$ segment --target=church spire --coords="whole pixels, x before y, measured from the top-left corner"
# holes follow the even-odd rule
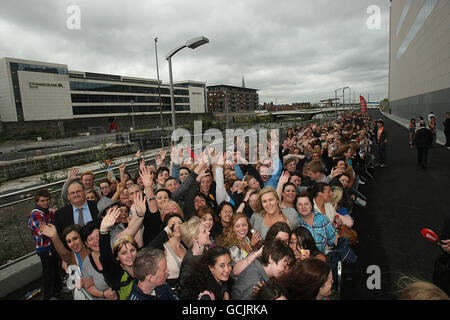
[[[245,88],[245,85],[244,76],[242,76],[242,87]]]

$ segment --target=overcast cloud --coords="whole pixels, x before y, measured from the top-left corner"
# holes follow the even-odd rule
[[[334,89],[350,86],[357,96],[370,94],[370,100],[387,98],[389,58],[389,0],[383,0],[202,0],[135,0],[131,1],[101,0],[47,0],[33,1],[29,0],[9,1],[2,0],[0,15],[0,56],[67,64],[70,70],[97,72],[157,79],[154,40],[157,36],[160,79],[168,84],[168,66],[164,55],[190,38],[201,36],[209,37],[210,43],[193,50],[185,48],[172,58],[174,81],[189,80],[204,81],[207,85],[224,84],[240,86],[244,75],[246,87],[259,89],[260,102],[292,103],[306,101],[317,102],[322,99],[334,97]],[[371,14],[366,11],[371,4],[381,8],[380,30],[371,30],[365,25]],[[66,9],[71,5],[77,5],[81,11],[80,29],[68,29],[67,21],[71,16]]]

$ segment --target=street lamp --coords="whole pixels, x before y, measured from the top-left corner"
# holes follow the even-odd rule
[[[158,89],[159,104],[160,110],[160,119],[161,129],[163,129],[163,123],[162,106],[160,88],[159,69],[158,63],[157,48],[157,44],[158,38],[157,36],[154,40],[155,44],[155,48],[156,64],[157,73]]]
[[[183,49],[187,47],[194,49],[204,44],[209,43],[209,39],[205,37],[200,36],[186,41],[186,43],[181,45],[169,52],[166,56],[166,60],[168,60],[169,68],[170,91],[171,97],[172,124],[174,131],[176,128],[175,112],[174,97],[173,82],[172,71],[172,67],[171,58],[178,52]]]

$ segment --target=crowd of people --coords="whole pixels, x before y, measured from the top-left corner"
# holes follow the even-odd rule
[[[51,194],[46,190],[39,190],[34,197],[36,205],[29,215],[28,221],[43,268],[43,299],[52,299],[69,282],[73,285],[74,299],[143,300],[329,300],[337,286],[337,261],[355,262],[357,257],[351,246],[357,242],[357,217],[353,215],[355,206],[365,207],[366,201],[358,186],[369,182],[367,168],[374,165],[373,158],[377,152],[377,166],[386,167],[387,132],[381,120],[373,121],[367,114],[351,113],[320,125],[314,124],[288,128],[278,141],[270,141],[265,157],[249,159],[252,147],[239,137],[235,139],[235,149],[222,152],[207,147],[196,160],[180,146],[174,146],[169,155],[162,149],[153,165],[149,165],[138,150],[136,155],[139,166],[138,172],[132,177],[123,164],[119,168],[119,178],[109,171],[107,178],[96,183],[93,171],[80,174],[76,168],[70,170],[61,195],[64,206],[56,210],[51,207]],[[279,144],[278,156],[270,155],[275,142]]]
[[[417,120],[417,123],[415,118],[411,118],[409,125],[409,143],[411,148],[415,147],[417,150],[417,163],[422,169],[426,169],[429,164],[428,155],[429,149],[434,147],[437,139],[436,117],[432,111],[428,116],[428,124],[420,115]],[[445,138],[446,138],[445,147],[450,150],[450,111],[445,113],[446,118],[443,122]]]

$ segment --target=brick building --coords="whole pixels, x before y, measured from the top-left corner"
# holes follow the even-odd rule
[[[259,105],[258,89],[253,89],[244,87],[240,87],[225,85],[216,85],[212,86],[207,86],[207,108],[208,112],[251,112],[257,110]]]

